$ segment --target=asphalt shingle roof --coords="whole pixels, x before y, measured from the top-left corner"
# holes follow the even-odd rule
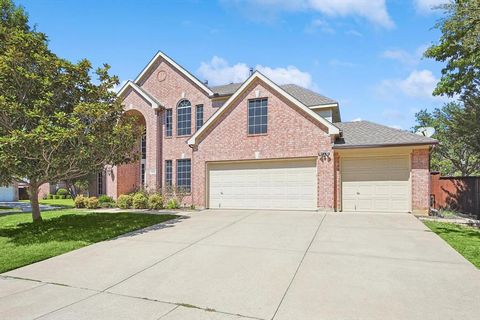
[[[405,131],[385,126],[367,121],[359,121],[357,122],[338,122],[333,124],[343,131],[343,138],[338,138],[334,145],[335,148],[344,148],[394,145],[436,144],[437,140]]]
[[[310,107],[311,106],[330,104],[337,104],[337,101],[324,96],[310,90],[294,84],[287,84],[283,85],[280,85],[281,88],[305,105]],[[244,83],[231,83],[231,84],[216,86],[210,88],[215,94],[222,95],[230,95],[234,93]]]

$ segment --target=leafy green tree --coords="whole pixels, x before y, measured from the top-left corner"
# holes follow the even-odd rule
[[[32,207],[32,217],[34,221],[41,221],[38,199],[38,187],[44,183],[51,181],[72,180],[100,170],[107,164],[115,165],[135,160],[137,155],[132,151],[140,136],[142,129],[134,124],[135,119],[124,117],[122,108],[111,88],[118,84],[117,77],[108,75],[109,66],[105,65],[93,72],[89,60],[82,60],[75,64],[60,58],[49,50],[46,35],[28,26],[28,18],[23,8],[15,6],[10,0],[0,0],[0,186],[19,180],[27,184]],[[96,74],[98,80],[92,81],[91,74]]]
[[[456,0],[438,7],[445,11],[445,17],[438,21],[435,27],[441,31],[442,33],[439,43],[433,45],[425,51],[425,56],[441,62],[446,62],[446,66],[442,70],[442,77],[433,93],[436,95],[447,95],[451,97],[457,94],[463,95],[470,93],[478,94],[480,82],[480,0]]]
[[[440,172],[444,175],[459,176],[468,176],[480,173],[480,157],[472,142],[471,134],[466,133],[465,121],[469,119],[469,115],[464,105],[460,102],[453,102],[445,104],[442,108],[436,108],[432,113],[422,110],[416,114],[417,125],[415,130],[421,127],[434,127],[436,131],[433,137],[439,141],[439,145],[435,147],[432,154],[431,163],[432,169]],[[479,123],[475,124],[472,123],[469,128],[472,129],[474,125],[480,130]]]

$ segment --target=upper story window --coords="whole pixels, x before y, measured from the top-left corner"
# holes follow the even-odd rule
[[[268,98],[262,98],[260,99],[253,99],[248,101],[248,134],[252,135],[259,134],[263,134],[267,133],[268,113]]]
[[[181,100],[183,101],[180,101],[177,107],[177,135],[179,136],[190,135],[191,133],[191,105],[190,101],[186,100]]]
[[[200,129],[203,125],[204,121],[203,110],[203,105],[197,105],[196,108],[196,131]]]
[[[172,109],[166,109],[165,112],[165,134],[167,137],[171,137],[172,135],[173,124],[172,121]]]

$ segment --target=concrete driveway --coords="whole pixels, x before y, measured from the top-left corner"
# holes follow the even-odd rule
[[[205,211],[115,240],[103,242],[3,274],[0,280],[0,314],[2,319],[194,319],[407,319],[477,319],[480,311],[480,272],[410,214],[367,214],[261,211],[226,211]]]

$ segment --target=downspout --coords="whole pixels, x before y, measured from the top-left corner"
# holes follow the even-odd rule
[[[191,162],[191,171],[190,169],[191,179],[190,193],[191,195],[191,205],[195,206],[194,195],[194,187],[195,183],[194,178],[194,158],[195,152],[194,145],[190,145],[189,143],[189,147],[192,149]]]

